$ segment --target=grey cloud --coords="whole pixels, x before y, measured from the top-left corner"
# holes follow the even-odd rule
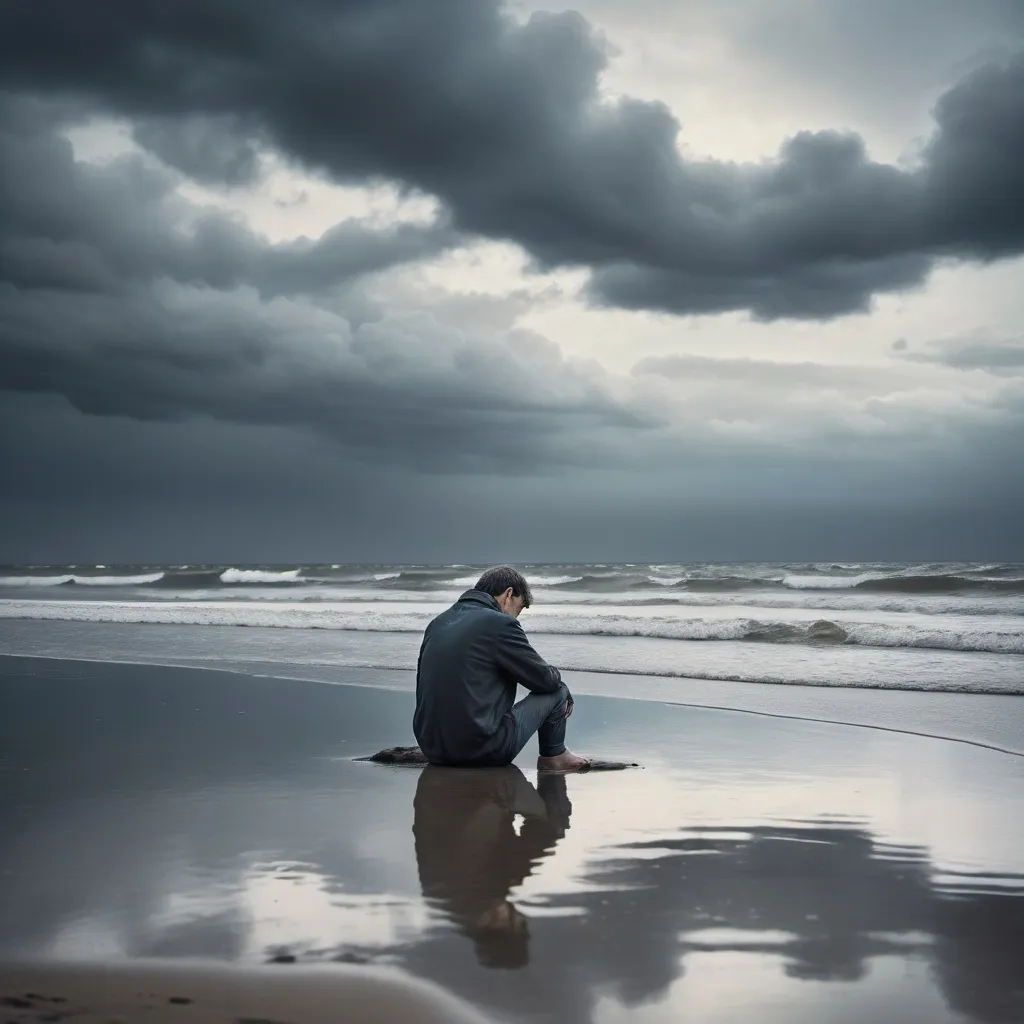
[[[423,226],[406,224],[380,231],[356,221],[342,222],[318,239],[271,245],[227,214],[187,204],[176,195],[177,178],[131,155],[102,168],[76,162],[70,144],[44,119],[34,123],[20,102],[0,104],[0,135],[3,141],[0,173],[0,242],[3,246],[5,279],[20,287],[60,287],[75,290],[117,291],[127,282],[165,276],[181,282],[221,288],[249,284],[270,295],[321,291],[364,273],[433,254],[458,242],[458,237],[444,221]]]
[[[179,419],[203,415],[234,422],[308,427],[369,458],[398,461],[424,469],[537,469],[551,463],[585,464],[606,458],[619,433],[651,428],[651,417],[613,399],[599,374],[565,363],[555,347],[523,336],[515,346],[464,337],[426,318],[394,317],[353,328],[343,317],[315,307],[283,301],[265,306],[250,292],[204,294],[170,287],[121,297],[34,292],[9,295],[0,324],[0,389],[63,394],[76,408],[94,415],[117,415],[143,419]]]
[[[173,10],[124,0],[73,8],[46,1],[0,11],[0,79],[15,89],[85,97],[102,108],[140,119],[233,118],[291,156],[346,181],[380,177],[407,183],[440,198],[460,230],[520,242],[543,266],[585,265],[594,271],[590,292],[595,302],[684,313],[744,309],[763,319],[794,317],[825,319],[865,308],[874,294],[917,286],[939,258],[991,260],[1024,252],[1024,199],[1019,169],[1024,151],[1024,57],[975,72],[947,93],[936,107],[936,128],[918,169],[905,170],[871,161],[858,138],[833,132],[805,133],[785,143],[775,162],[758,166],[684,160],[675,148],[679,124],[662,104],[630,100],[608,105],[599,101],[599,77],[608,60],[605,46],[578,14],[535,15],[522,24],[508,18],[495,0],[440,0],[427,6],[402,0],[339,4],[308,0],[285,7],[187,0]]]
[[[650,428],[653,417],[614,397],[601,370],[564,361],[556,346],[524,331],[481,337],[444,327],[429,315],[399,315],[375,309],[351,282],[362,274],[433,254],[460,239],[447,222],[376,229],[353,220],[338,225],[319,238],[271,245],[226,215],[190,205],[175,192],[176,176],[132,156],[101,168],[76,162],[56,118],[19,101],[0,106],[0,295],[0,389],[64,395],[76,408],[94,415],[173,420],[202,416],[240,423],[291,426],[319,433],[361,455],[443,470],[590,463],[621,443],[607,435]]]
[[[307,239],[272,245],[225,213],[191,205],[176,195],[178,177],[135,156],[124,157],[103,168],[76,162],[70,143],[59,133],[60,113],[20,100],[0,99],[0,274],[3,280],[20,289],[44,288],[115,293],[132,283],[166,277],[183,283],[219,288],[250,285],[267,296],[325,291],[361,275],[433,255],[458,243],[459,237],[444,218],[426,225],[402,224],[383,230],[352,220],[336,225],[315,242]]]
[[[1024,375],[1024,341],[1003,341],[957,339],[929,343],[924,349],[905,350],[902,354],[903,358],[916,362],[935,363],[961,370],[982,370],[993,374],[1015,376]]]
[[[0,403],[0,476],[6,488],[0,507],[0,562],[171,562],[407,561],[412,562],[742,560],[914,559],[957,558],[1003,560],[1024,557],[1019,521],[1024,493],[1020,476],[1008,472],[1024,434],[979,439],[957,460],[950,451],[879,468],[870,449],[860,463],[804,453],[793,459],[676,453],[672,465],[652,474],[613,468],[511,478],[505,473],[433,476],[390,463],[357,460],[328,437],[289,427],[212,422],[199,418],[178,423],[83,415],[52,395],[7,394]],[[641,465],[646,453],[637,447],[633,463]]]
[[[888,383],[899,387],[901,377],[909,377],[909,371],[894,374],[892,368],[804,362],[790,362],[745,358],[718,358],[689,354],[645,357],[634,365],[632,372],[635,377],[653,376],[676,380],[708,381],[752,384],[760,388],[778,387],[787,388],[839,389],[850,392],[866,388],[883,394]]]
[[[190,118],[172,118],[154,117],[142,120],[134,125],[133,136],[137,143],[195,180],[209,184],[221,184],[233,187],[253,184],[259,177],[262,170],[257,133],[235,124],[231,118],[211,118],[199,116]]]

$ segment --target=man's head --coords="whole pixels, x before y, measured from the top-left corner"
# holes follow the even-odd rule
[[[523,575],[510,566],[496,566],[485,571],[476,584],[474,589],[489,594],[495,598],[503,612],[517,618],[523,609],[530,607],[532,596],[529,586]]]

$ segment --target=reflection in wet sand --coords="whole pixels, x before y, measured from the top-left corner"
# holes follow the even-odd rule
[[[49,663],[46,674],[3,675],[0,661],[0,958],[206,958],[229,962],[356,960],[396,964],[471,1001],[497,1019],[587,1024],[755,1019],[764,1024],[883,1020],[1017,1024],[1024,1019],[1024,880],[1020,875],[1021,823],[1011,812],[1024,776],[1017,761],[948,744],[626,702],[589,701],[580,712],[580,741],[597,750],[644,747],[659,767],[626,779],[544,776],[534,785],[516,768],[483,772],[384,768],[347,759],[397,740],[408,709],[405,694],[165,669]],[[949,835],[966,831],[971,842],[950,844]],[[680,736],[686,741],[686,769],[679,768]]]
[[[540,777],[536,790],[514,766],[504,770],[427,769],[421,777],[414,804],[415,847],[424,894],[443,911],[459,934],[470,937],[481,966],[523,969],[525,976],[507,1003],[491,980],[463,970],[446,934],[429,934],[401,951],[401,959],[412,971],[437,979],[484,1005],[571,1021],[590,1021],[598,997],[610,997],[624,1009],[664,1000],[695,954],[759,954],[776,962],[785,977],[794,980],[871,984],[871,967],[881,957],[929,966],[950,1009],[974,1021],[1007,1024],[1024,1020],[1024,877],[1004,877],[998,887],[982,887],[968,877],[938,886],[926,848],[882,843],[866,828],[846,824],[688,828],[685,834],[617,845],[588,868],[577,891],[548,894],[550,913],[528,924],[509,897],[568,830],[571,809],[564,777]],[[525,817],[520,833],[512,826],[515,814]]]
[[[421,773],[414,803],[413,829],[417,862],[424,896],[442,910],[474,943],[478,960],[485,966],[511,968],[522,967],[529,961],[529,922],[509,898],[510,891],[524,881],[538,861],[551,853],[568,828],[571,811],[564,776],[542,775],[536,790],[515,765],[503,768],[457,769],[429,766]],[[519,832],[515,827],[515,816],[524,818]]]

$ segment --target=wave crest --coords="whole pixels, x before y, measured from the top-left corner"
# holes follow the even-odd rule
[[[219,574],[221,582],[228,585],[237,584],[290,584],[302,582],[300,578],[301,569],[296,569],[276,571],[228,568]]]
[[[74,574],[66,574],[50,576],[26,576],[0,577],[0,586],[17,587],[43,587],[77,585],[82,586],[136,586],[154,583],[163,578],[164,572],[139,574],[120,576],[94,576]]]
[[[554,613],[537,617],[528,624],[532,635],[613,637],[698,642],[733,641],[749,643],[925,649],[1024,655],[1024,635],[1019,630],[852,621],[840,622],[828,619],[788,621],[775,619],[650,617],[615,614],[600,616]],[[424,609],[400,610],[356,609],[326,605],[276,605],[259,602],[151,602],[0,600],[0,619],[21,619],[224,626],[243,626],[290,629],[316,629],[377,633],[421,632],[437,611]]]

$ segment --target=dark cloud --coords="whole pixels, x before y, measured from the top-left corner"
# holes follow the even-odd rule
[[[404,224],[381,230],[354,219],[338,224],[318,239],[272,245],[226,213],[189,204],[177,194],[178,177],[130,154],[102,168],[75,161],[71,144],[60,132],[65,110],[27,100],[0,99],[0,281],[23,291],[53,289],[71,293],[121,293],[135,284],[165,278],[186,284],[225,290],[247,284],[265,296],[306,294],[327,291],[363,274],[431,256],[458,243],[459,236],[444,219],[425,225]]]
[[[703,560],[1024,559],[1019,513],[1024,505],[1024,479],[1014,471],[1024,429],[975,438],[963,449],[945,435],[920,454],[885,460],[899,445],[860,442],[859,454],[838,456],[826,437],[822,450],[764,453],[675,445],[654,472],[649,447],[634,441],[617,467],[591,469],[551,467],[541,446],[528,475],[511,475],[496,458],[494,472],[437,475],[437,457],[423,456],[423,473],[389,459],[359,459],[324,435],[294,427],[230,423],[201,417],[175,422],[84,415],[53,395],[7,394],[0,402],[0,562],[368,562],[614,561]]]
[[[755,316],[825,318],[865,308],[873,295],[918,285],[938,258],[994,259],[1024,252],[1024,199],[1019,169],[1024,152],[1024,57],[979,70],[947,93],[936,107],[936,129],[917,170],[872,162],[858,137],[831,132],[803,133],[785,144],[774,162],[755,166],[684,160],[675,148],[679,125],[664,104],[637,101],[599,102],[599,77],[607,62],[605,46],[578,14],[536,14],[520,24],[505,15],[496,0],[441,0],[427,5],[401,0],[341,4],[307,0],[283,6],[225,0],[186,0],[172,8],[126,0],[73,7],[45,0],[32,5],[7,5],[0,14],[0,75],[9,88],[77,97],[128,118],[161,119],[155,143],[164,155],[203,174],[237,175],[238,164],[223,153],[247,153],[254,137],[339,180],[393,179],[439,197],[460,230],[520,242],[544,265],[585,265],[595,270],[590,291],[595,302],[684,313],[748,308]],[[187,126],[217,124],[242,134],[204,149],[204,129],[171,129],[177,118]]]
[[[134,127],[133,136],[138,144],[195,180],[209,184],[221,184],[234,187],[252,184],[259,178],[262,170],[257,131],[240,126],[230,117],[213,118],[199,116],[191,118],[170,118],[154,117],[139,121]]]
[[[937,259],[994,259],[1019,252],[1024,60],[982,69],[951,90],[936,108],[937,130],[915,170],[873,162],[859,137],[830,131],[797,135],[774,160],[753,166],[683,159],[676,149],[677,122],[659,103],[599,101],[605,47],[578,15],[509,20],[491,0],[257,3],[184,0],[171,9],[149,0],[76,6],[44,2],[0,7],[0,163],[0,477],[12,494],[0,512],[0,531],[10,555],[118,551],[146,558],[158,533],[168,556],[309,558],[344,542],[347,558],[542,558],[782,557],[928,556],[947,533],[1004,549],[1019,543],[1020,475],[1007,470],[1021,442],[1024,396],[1001,380],[971,396],[893,391],[916,367],[878,370],[680,355],[640,361],[632,377],[618,378],[513,325],[539,298],[533,287],[503,296],[451,295],[414,274],[380,276],[484,236],[521,243],[541,266],[587,265],[593,301],[684,312],[749,309],[758,317],[828,317],[867,305],[873,293],[918,285]],[[361,186],[389,182],[438,198],[440,213],[430,224],[345,220],[317,238],[272,243],[226,212],[185,199],[183,181],[233,188],[257,185],[267,156]],[[102,164],[77,161],[67,131],[105,113],[119,117],[143,150]],[[933,349],[931,362],[1014,366],[1012,353]],[[973,508],[989,501],[980,532]],[[782,388],[801,393],[782,406]]]
[[[428,315],[402,316],[361,309],[359,319],[333,304],[313,304],[300,296],[324,292],[367,272],[422,257],[454,243],[458,236],[444,223],[377,230],[355,221],[337,225],[318,240],[272,245],[225,215],[191,205],[174,193],[174,177],[133,156],[101,168],[78,163],[52,120],[15,102],[0,123],[4,136],[0,167],[0,251],[3,255],[3,304],[0,313],[0,389],[57,394],[91,415],[173,420],[203,415],[231,422],[306,427],[367,456],[444,469],[591,462],[605,452],[601,431],[650,427],[652,418],[613,399],[599,370],[565,361],[554,344],[524,332],[487,342],[444,327]]]
[[[371,459],[396,460],[423,470],[540,469],[553,463],[584,465],[603,460],[618,434],[652,427],[654,420],[615,401],[599,378],[564,362],[554,346],[525,337],[515,349],[495,343],[479,345],[424,318],[383,320],[353,329],[345,319],[289,302],[265,308],[244,292],[197,300],[192,292],[171,291],[115,298],[38,292],[9,296],[0,325],[0,387],[14,391],[56,393],[87,414],[151,420],[206,416],[230,422],[307,427]]]

